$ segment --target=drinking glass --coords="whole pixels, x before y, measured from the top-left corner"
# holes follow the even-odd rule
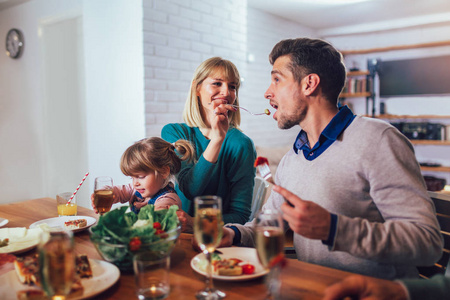
[[[284,259],[284,237],[283,220],[281,214],[278,210],[268,210],[268,209],[260,212],[256,217],[255,225],[256,241],[256,247],[259,259],[261,263],[269,272],[265,279],[266,285],[268,289],[268,293],[266,299],[280,299],[280,292],[281,282],[279,278],[282,265]]]
[[[214,288],[212,277],[212,253],[215,251],[221,240],[223,232],[222,209],[222,199],[218,196],[199,196],[194,199],[195,205],[194,236],[200,248],[205,255],[208,262],[206,280],[205,278],[206,285],[205,289],[200,291],[196,295],[197,299],[221,299],[225,297],[225,293]]]
[[[73,235],[71,231],[51,231],[44,231],[40,234],[39,249],[39,275],[42,283],[42,287],[50,299],[66,299],[66,297],[70,292],[75,279],[75,259]]]
[[[77,214],[77,201],[76,196],[75,194],[72,198],[73,193],[69,192],[66,192],[62,193],[56,194],[57,206],[58,217],[65,216],[76,216]],[[68,202],[71,197],[72,197],[70,203]]]
[[[94,204],[97,210],[101,215],[105,213],[110,211],[114,200],[113,189],[113,181],[111,177],[104,176],[100,177],[96,177],[94,185]]]

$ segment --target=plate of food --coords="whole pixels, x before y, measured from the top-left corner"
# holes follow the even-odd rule
[[[44,229],[49,228],[54,230],[62,229],[60,230],[67,229],[71,230],[75,233],[86,229],[94,225],[97,221],[95,218],[87,216],[64,216],[58,217],[50,218],[38,221],[30,225],[30,228],[40,228]]]
[[[25,252],[32,249],[37,246],[39,240],[39,236],[42,231],[40,228],[28,229],[24,227],[15,227],[13,228],[0,228],[0,253],[17,254]]]
[[[6,225],[9,221],[9,220],[4,218],[0,218],[0,227],[2,227]]]
[[[86,255],[78,255],[76,260],[77,278],[76,282],[72,285],[72,290],[68,297],[69,300],[76,300],[90,298],[99,294],[109,288],[116,283],[120,276],[120,272],[118,268],[112,264],[101,260],[88,259]],[[14,269],[0,276],[0,299],[6,300],[27,299],[33,296],[33,299],[46,299],[42,290],[38,287],[39,283],[36,275],[38,270],[37,265],[37,255],[18,258],[14,263]]]
[[[256,250],[255,248],[235,247],[231,247],[227,248],[223,248],[217,249],[223,254],[213,254],[213,278],[216,279],[230,281],[242,281],[257,278],[265,275],[269,272],[260,264]],[[205,254],[201,253],[191,259],[191,266],[193,270],[202,275],[207,276],[206,270],[207,264]]]

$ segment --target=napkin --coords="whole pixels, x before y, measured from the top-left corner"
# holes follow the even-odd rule
[[[11,253],[35,246],[39,243],[39,236],[43,229],[39,228],[28,229],[24,227],[17,227],[15,228],[0,228],[0,239],[9,238],[9,245],[2,247],[0,247],[0,253]]]

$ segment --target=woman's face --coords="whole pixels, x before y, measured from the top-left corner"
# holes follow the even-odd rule
[[[205,79],[197,88],[197,96],[200,98],[201,104],[206,110],[213,110],[215,106],[211,105],[214,101],[219,100],[223,100],[227,101],[227,104],[234,104],[236,99],[237,89],[237,83],[235,82],[226,80],[224,75],[222,71],[217,71]]]

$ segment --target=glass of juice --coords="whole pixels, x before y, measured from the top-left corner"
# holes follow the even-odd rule
[[[77,214],[77,204],[76,195],[72,198],[70,202],[69,201],[69,200],[73,193],[69,192],[63,192],[65,193],[60,193],[56,195],[57,207],[58,216],[76,216]]]
[[[97,210],[101,214],[111,211],[110,210],[114,201],[113,188],[113,181],[111,177],[104,176],[95,178],[94,189],[94,204]]]

